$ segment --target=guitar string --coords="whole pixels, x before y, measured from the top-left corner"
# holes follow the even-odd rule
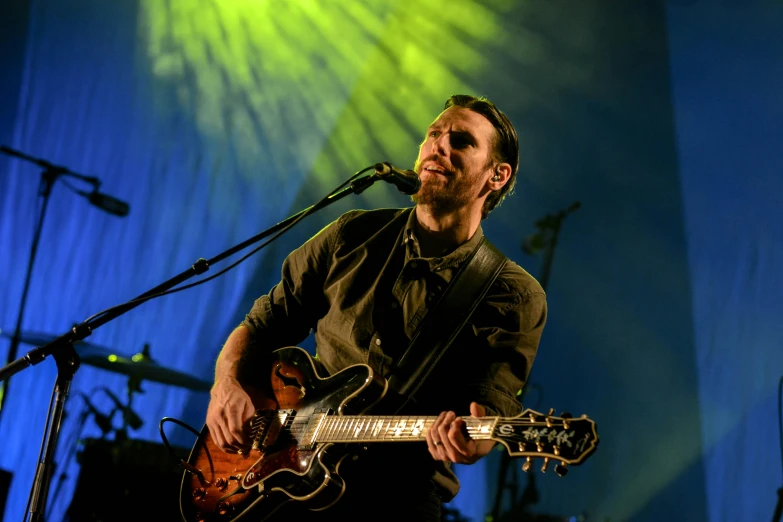
[[[386,428],[381,428],[373,438],[382,440],[387,437],[392,439],[411,438],[420,440],[422,432],[434,423],[434,419],[424,419],[425,424],[431,424],[423,429],[416,426],[422,419],[413,417],[409,417],[403,420],[393,416],[377,416],[359,426],[359,430],[364,429],[365,433],[373,423],[372,420],[379,422],[399,420],[405,422],[404,426],[387,424]],[[355,432],[358,416],[334,416],[329,419],[327,428],[330,432],[322,440],[345,439],[343,435]],[[282,435],[288,439],[293,438],[298,441],[306,437],[311,438],[317,426],[311,425],[311,418],[286,419]],[[511,419],[502,423],[518,426],[556,428],[571,429],[557,425],[547,426],[545,422],[538,422],[532,423],[527,420],[521,420]],[[481,425],[477,426],[474,424],[465,426],[468,433],[478,435],[485,434],[489,435]],[[385,432],[379,437],[381,431]]]

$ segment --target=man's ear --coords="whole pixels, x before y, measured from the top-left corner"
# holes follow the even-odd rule
[[[509,182],[512,170],[510,164],[506,163],[502,163],[496,166],[493,174],[488,181],[488,187],[494,191],[498,191]]]

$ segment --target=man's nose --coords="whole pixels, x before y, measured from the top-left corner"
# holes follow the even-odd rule
[[[434,142],[433,146],[434,152],[438,153],[443,156],[447,157],[450,150],[450,144],[448,136],[445,133],[438,136]]]

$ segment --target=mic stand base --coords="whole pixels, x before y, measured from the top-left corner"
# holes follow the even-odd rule
[[[28,501],[30,522],[42,522],[44,518],[50,481],[53,471],[55,454],[64,413],[65,402],[69,393],[72,380],[80,364],[78,356],[71,342],[52,353],[57,365],[58,375],[54,387],[53,404],[50,409],[46,424],[47,428],[41,451],[43,457],[39,459],[31,493]]]

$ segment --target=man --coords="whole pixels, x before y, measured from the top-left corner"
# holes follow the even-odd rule
[[[367,364],[381,375],[388,377],[433,303],[484,235],[479,224],[513,188],[518,166],[518,137],[509,119],[488,100],[465,95],[452,96],[427,131],[414,168],[423,185],[414,198],[415,208],[348,212],[288,256],[283,265],[281,281],[267,294],[258,299],[242,324],[230,334],[217,360],[215,381],[207,414],[207,425],[216,444],[229,453],[247,448],[246,423],[255,410],[242,384],[242,375],[252,366],[254,356],[281,347],[297,345],[314,329],[318,360],[329,375],[355,364]],[[528,377],[546,318],[546,300],[541,286],[520,267],[508,261],[462,331],[419,392],[410,414],[439,416],[426,435],[426,443],[379,444],[340,471],[346,482],[346,492],[337,504],[321,513],[296,511],[296,505],[284,515],[290,520],[440,520],[440,502],[451,500],[460,487],[449,465],[475,463],[489,452],[495,442],[472,440],[467,434],[461,414],[514,416],[522,410],[515,396]]]

